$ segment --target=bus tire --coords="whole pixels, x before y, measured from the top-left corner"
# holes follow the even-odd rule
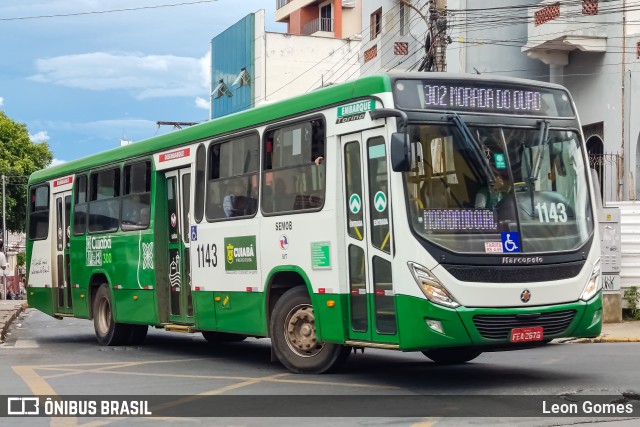
[[[143,343],[147,335],[148,331],[148,325],[130,324],[130,332],[127,343],[129,345],[139,345]]]
[[[102,346],[116,346],[126,344],[129,338],[131,332],[130,325],[121,323],[116,323],[113,317],[111,293],[108,284],[102,284],[98,289],[94,303],[94,329],[98,343]]]
[[[295,373],[308,373],[317,374],[326,372],[347,359],[350,348],[339,344],[321,343],[317,341],[314,312],[309,296],[305,287],[297,286],[284,293],[278,300],[273,310],[270,321],[270,335],[274,352],[279,361],[288,369]]]
[[[472,360],[478,357],[483,352],[479,350],[468,348],[452,348],[448,349],[435,349],[426,351],[422,351],[422,353],[434,362],[438,364],[446,365],[461,364]]]
[[[202,335],[207,342],[212,344],[216,343],[233,342],[239,342],[244,341],[247,337],[246,335],[231,333],[220,332],[212,331],[201,331]]]

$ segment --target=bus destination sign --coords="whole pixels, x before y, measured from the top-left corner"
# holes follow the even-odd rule
[[[460,80],[398,80],[394,86],[394,92],[399,108],[450,111],[471,112],[500,114],[560,117],[575,117],[569,97],[564,90],[540,86],[505,83],[497,83]]]
[[[532,90],[517,90],[486,88],[481,88],[466,86],[450,86],[425,84],[424,89],[425,107],[442,107],[454,110],[462,108],[474,108],[478,110],[494,110],[515,111],[519,110],[536,114],[540,112],[542,108],[542,95],[540,91]]]

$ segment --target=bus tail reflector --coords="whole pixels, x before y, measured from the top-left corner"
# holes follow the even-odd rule
[[[153,286],[149,285],[144,286],[144,289],[147,290],[152,290],[154,289]]]
[[[73,286],[74,288],[78,288],[81,286],[78,284],[74,284]]]
[[[328,307],[334,307],[335,305],[335,301],[333,300],[328,300],[327,303],[326,303]]]
[[[202,289],[198,286],[197,286],[193,289],[196,291],[200,291]]]
[[[118,289],[118,290],[122,289],[122,285],[114,285],[114,289]]]
[[[246,287],[246,292],[257,292],[257,287]]]

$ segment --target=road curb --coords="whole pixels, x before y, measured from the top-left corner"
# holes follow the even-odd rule
[[[29,306],[26,300],[20,305],[18,306],[17,310],[13,311],[11,315],[6,319],[5,319],[4,323],[0,325],[0,342],[4,342],[5,337],[6,333],[13,322],[19,315],[23,311]]]
[[[640,342],[640,338],[620,337],[614,337],[601,336],[594,338],[582,338],[569,341],[567,342],[574,343],[635,343]]]

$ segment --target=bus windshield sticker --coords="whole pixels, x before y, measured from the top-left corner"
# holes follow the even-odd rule
[[[488,253],[503,253],[502,244],[502,242],[486,242],[484,243],[485,247],[485,252]]]
[[[191,240],[193,241],[197,241],[198,234],[197,233],[197,226],[193,225],[195,226],[191,226]]]
[[[504,252],[520,252],[520,241],[518,232],[501,232],[502,245]]]
[[[506,164],[505,157],[503,153],[494,153],[494,162],[497,169],[506,169]]]
[[[311,242],[311,251],[312,269],[316,270],[321,269],[331,269],[330,250],[330,242],[326,241],[320,242]]]
[[[225,272],[232,273],[257,274],[256,240],[256,236],[239,236],[235,237],[224,238],[224,245],[226,252]]]

